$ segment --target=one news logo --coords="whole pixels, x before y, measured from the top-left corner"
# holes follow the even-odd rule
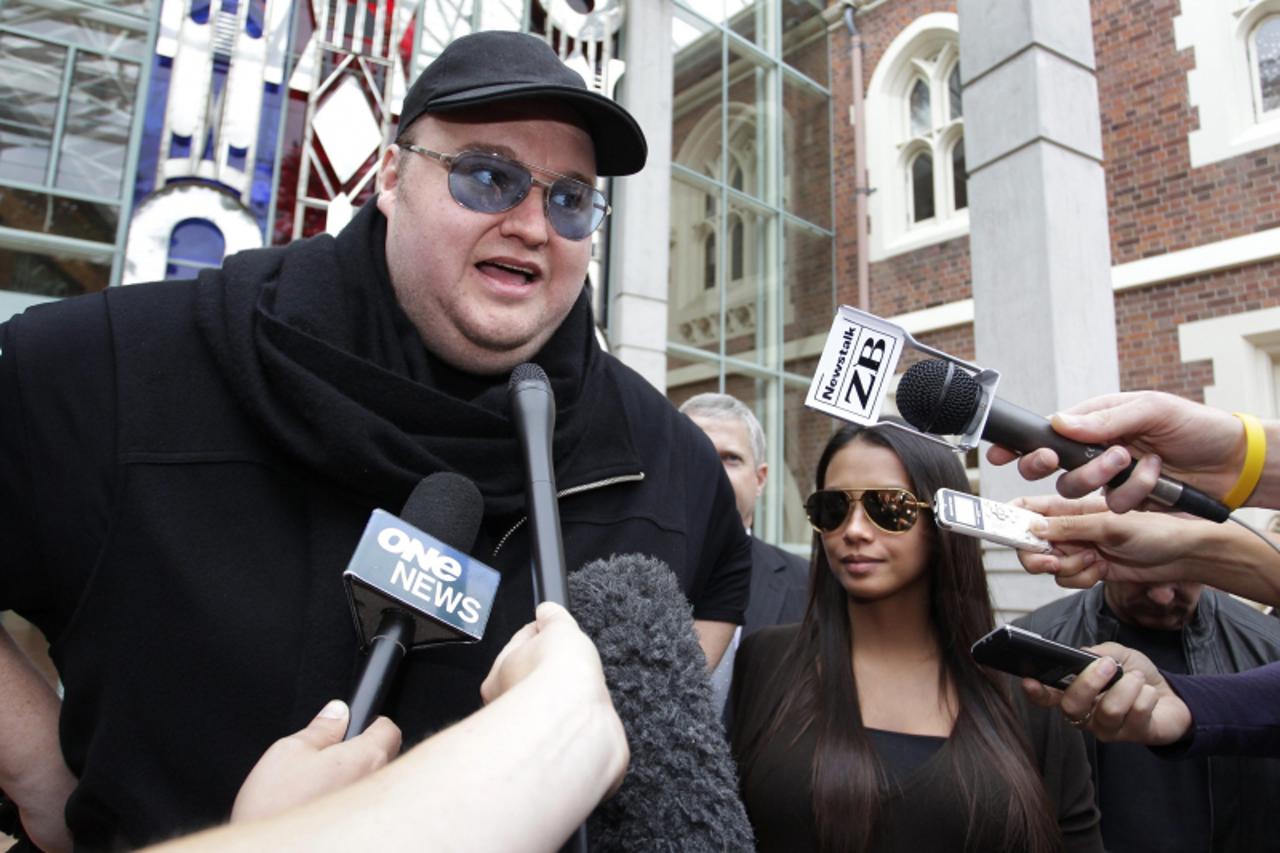
[[[418,626],[414,641],[480,640],[501,578],[496,570],[440,541],[389,513],[375,509],[344,575],[351,589],[355,617],[367,638],[377,624],[378,614],[386,604],[397,603],[413,613]]]
[[[812,384],[807,402],[810,406],[845,419],[866,423],[874,422],[901,350],[901,338],[888,329],[878,329],[855,321],[843,311],[837,317]]]
[[[421,540],[396,527],[387,527],[378,533],[377,542],[383,549],[399,558],[391,572],[390,582],[438,611],[457,614],[465,623],[474,624],[479,620],[480,601],[453,587],[462,575],[462,567],[459,561],[434,545],[428,546]]]

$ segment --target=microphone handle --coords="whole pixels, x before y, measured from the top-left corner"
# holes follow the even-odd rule
[[[1106,451],[1107,447],[1083,444],[1056,433],[1049,420],[1038,414],[996,397],[991,407],[982,434],[983,439],[1023,454],[1044,446],[1055,451],[1062,469],[1071,470],[1082,466]],[[1204,492],[1172,478],[1160,476],[1150,495],[1151,499],[1165,506],[1219,523],[1225,522],[1230,515],[1230,509]],[[1106,485],[1110,488],[1118,487],[1126,481],[1136,466],[1134,459]]]
[[[377,631],[372,639],[365,663],[349,703],[350,714],[348,727],[343,740],[349,740],[363,732],[378,716],[399,664],[413,640],[414,628],[412,617],[402,609],[391,607],[384,609]]]

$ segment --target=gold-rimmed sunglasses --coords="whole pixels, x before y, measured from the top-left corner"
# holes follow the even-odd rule
[[[915,525],[921,510],[930,511],[932,506],[926,501],[921,501],[909,490],[896,487],[873,487],[862,489],[825,489],[816,491],[807,498],[804,505],[807,517],[812,527],[820,533],[830,533],[844,526],[853,510],[855,502],[860,503],[867,518],[878,529],[891,534],[905,533]]]

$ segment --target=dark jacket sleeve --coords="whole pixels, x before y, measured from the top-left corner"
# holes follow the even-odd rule
[[[1034,707],[1028,704],[1017,684],[1011,684],[1013,698],[1024,718],[1050,801],[1056,809],[1058,824],[1061,831],[1064,851],[1103,851],[1099,813],[1095,803],[1091,771],[1081,733],[1065,724],[1057,712]]]
[[[97,549],[106,533],[116,432],[113,357],[104,299],[97,294],[33,308],[0,326],[0,610],[13,609],[25,615],[53,639],[70,615],[93,567]]]
[[[690,512],[703,519],[707,529],[703,542],[702,565],[711,567],[703,593],[693,604],[694,619],[742,624],[749,598],[751,575],[751,541],[742,524],[732,489],[711,443],[702,432],[681,417],[688,441],[687,461],[692,495],[700,491],[704,499],[691,501]]]
[[[1164,673],[1166,680],[1187,705],[1193,720],[1191,736],[1176,744],[1155,749],[1160,756],[1175,758],[1213,755],[1280,756],[1280,662],[1243,672],[1223,675],[1182,675]]]

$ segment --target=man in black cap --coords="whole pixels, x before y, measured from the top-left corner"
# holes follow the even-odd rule
[[[480,706],[479,686],[499,649],[534,612],[521,458],[507,404],[507,375],[521,362],[534,361],[549,375],[558,409],[553,448],[568,566],[627,551],[653,555],[671,567],[690,601],[708,663],[717,662],[746,606],[751,551],[719,462],[693,425],[641,378],[598,348],[585,287],[590,237],[610,210],[595,177],[637,173],[647,156],[643,133],[624,109],[587,89],[543,41],[517,33],[479,33],[454,41],[422,74],[405,99],[397,141],[383,157],[381,191],[340,234],[232,256],[194,282],[133,286],[30,310],[0,327],[0,607],[25,614],[49,636],[64,687],[59,732],[63,755],[77,782],[65,812],[77,844],[92,848],[132,846],[225,819],[243,777],[270,742],[303,726],[330,697],[347,695],[359,655],[340,575],[373,507],[397,512],[422,477],[446,469],[473,479],[485,499],[484,521],[471,553],[503,574],[483,641],[408,655],[385,708],[411,744]],[[0,697],[9,735],[49,736],[49,714],[21,714]],[[48,815],[50,803],[24,803],[23,776],[0,757],[0,777],[19,806]],[[0,644],[0,685],[24,676]]]

